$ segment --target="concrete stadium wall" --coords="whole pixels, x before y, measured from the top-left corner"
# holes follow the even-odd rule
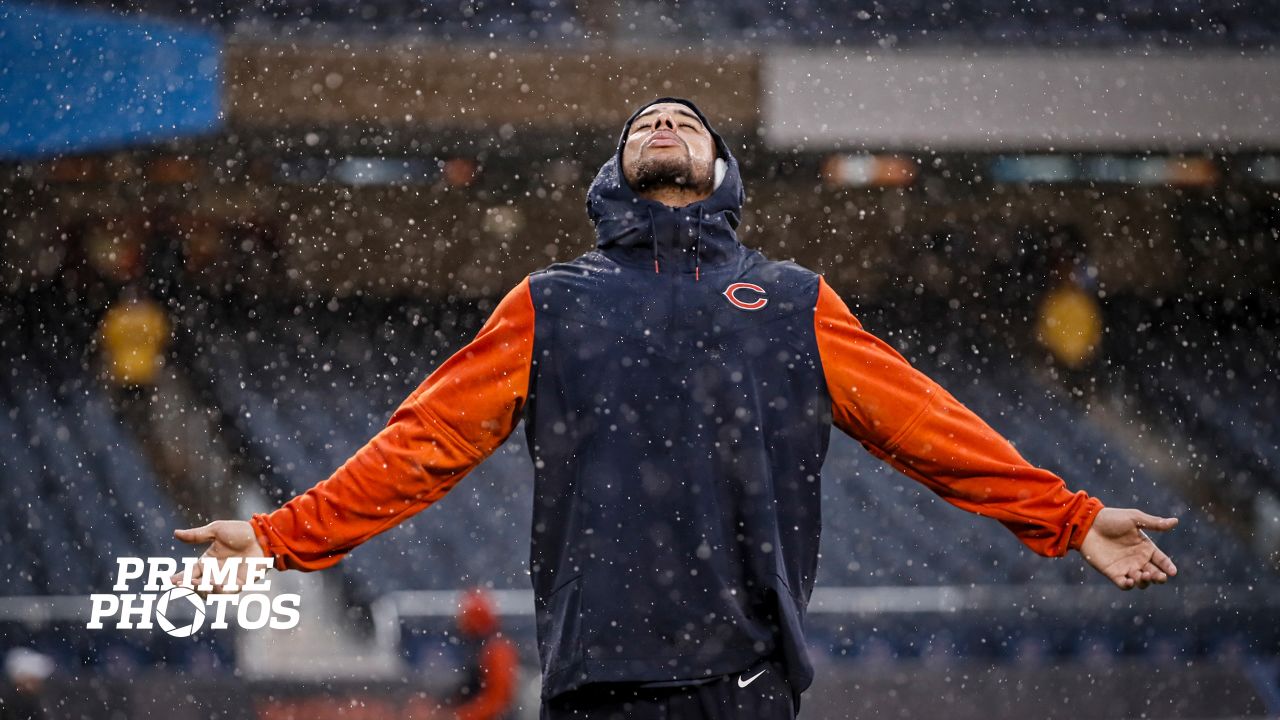
[[[265,127],[349,124],[389,126],[443,126],[500,131],[504,125],[559,129],[576,126],[620,127],[637,104],[662,95],[686,96],[714,111],[714,121],[728,128],[756,126],[758,119],[758,58],[752,55],[703,52],[648,53],[606,50],[585,54],[492,51],[486,48],[431,45],[349,46],[340,48],[290,45],[255,46],[233,43],[226,48],[226,108],[231,124],[241,127]]]
[[[1280,54],[1030,53],[850,52],[846,50],[779,49],[761,53],[674,50],[661,53],[606,47],[573,54],[424,44],[317,46],[289,44],[255,45],[233,43],[226,48],[226,112],[232,126],[254,128],[336,125],[462,128],[500,133],[529,128],[618,127],[637,103],[665,94],[694,98],[727,131],[759,132],[773,149],[926,148],[951,151],[1052,150],[1239,149],[1280,147]]]
[[[1030,148],[1051,150],[1224,149],[1280,146],[1280,55],[1083,54],[919,53],[804,51],[770,53],[762,60],[762,129],[770,146],[815,149],[847,147],[999,151]]]

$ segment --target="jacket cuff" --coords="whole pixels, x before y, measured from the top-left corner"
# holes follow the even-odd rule
[[[275,569],[280,570],[286,570],[281,554],[276,552],[270,541],[269,522],[266,515],[260,513],[252,516],[250,522],[253,528],[257,542],[266,556],[272,558]]]
[[[1079,550],[1084,540],[1091,528],[1099,512],[1105,507],[1101,501],[1094,497],[1089,497],[1082,505],[1081,509],[1069,524],[1071,531],[1066,550]]]

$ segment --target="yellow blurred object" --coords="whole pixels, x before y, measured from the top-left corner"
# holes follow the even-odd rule
[[[1062,285],[1050,291],[1041,304],[1037,328],[1037,340],[1050,350],[1059,362],[1070,368],[1080,368],[1092,359],[1101,340],[1102,324],[1099,305],[1094,297],[1075,285]]]
[[[124,386],[152,385],[163,363],[163,352],[169,338],[170,327],[166,314],[156,302],[144,297],[117,303],[110,308],[102,321],[101,330],[107,368],[114,383]]]

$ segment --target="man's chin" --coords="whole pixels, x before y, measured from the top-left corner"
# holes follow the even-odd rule
[[[665,179],[638,183],[633,186],[636,191],[641,192],[652,192],[662,190],[693,190],[694,186],[685,181],[683,177],[675,179]]]
[[[690,181],[690,174],[687,167],[673,168],[649,167],[640,172],[635,179],[628,182],[638,191],[651,191],[664,189],[683,190],[699,190],[703,188],[699,183]],[[711,183],[703,183],[708,189]]]
[[[676,145],[663,147],[645,146],[629,168],[631,177],[626,178],[631,187],[637,191],[644,192],[665,189],[689,190],[698,187],[696,182],[691,183],[690,179],[696,177],[695,164],[685,147]]]

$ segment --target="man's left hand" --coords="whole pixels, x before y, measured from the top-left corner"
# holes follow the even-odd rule
[[[1078,551],[1091,565],[1123,590],[1147,588],[1151,583],[1164,583],[1177,573],[1177,568],[1170,558],[1144,533],[1143,529],[1166,531],[1176,527],[1178,518],[1161,518],[1130,508],[1102,508]]]

